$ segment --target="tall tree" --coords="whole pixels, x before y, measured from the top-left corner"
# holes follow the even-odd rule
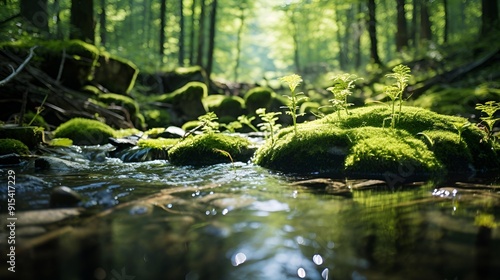
[[[482,9],[481,24],[481,35],[498,34],[500,28],[500,24],[498,12],[498,1],[494,0],[482,0],[481,2],[482,6],[481,11]]]
[[[238,81],[238,73],[240,64],[241,54],[241,50],[242,34],[245,24],[246,14],[247,4],[246,0],[245,0],[240,4],[239,9],[239,24],[237,32],[236,45],[236,56],[235,61],[236,61],[234,69],[234,82],[237,83]]]
[[[191,19],[189,41],[189,63],[190,65],[194,65],[195,42],[195,22],[196,16],[195,18],[196,12],[196,0],[192,0],[191,13]]]
[[[178,61],[179,66],[183,66],[184,64],[184,55],[185,50],[184,49],[185,37],[184,10],[183,0],[180,0],[179,3],[180,3],[179,8],[179,21],[180,29],[179,40]]]
[[[420,38],[423,42],[432,40],[432,36],[431,25],[429,10],[428,5],[428,0],[423,0],[421,1],[420,10]]]
[[[404,48],[408,46],[408,39],[407,24],[406,15],[405,4],[405,0],[396,0],[397,12],[397,22],[396,43],[396,50],[399,52],[403,50]]]
[[[40,0],[36,1],[30,0],[20,0],[20,10],[21,16],[27,20],[34,28],[40,31],[47,32],[49,31],[48,24],[48,19],[49,17],[47,11],[47,4],[48,0]]]
[[[210,15],[209,34],[208,50],[207,59],[207,65],[206,67],[207,77],[210,78],[212,72],[213,64],[213,58],[215,43],[216,28],[217,16],[217,0],[213,0],[212,2]]]
[[[378,53],[378,45],[376,27],[377,22],[376,21],[376,9],[375,0],[368,0],[368,24],[367,22],[370,41],[370,57],[373,62],[377,64],[382,64]]]
[[[100,30],[99,28],[100,34],[100,41],[102,46],[105,46],[106,44],[106,0],[100,0],[100,11],[99,16]]]
[[[93,0],[72,0],[71,4],[70,17],[70,39],[79,39],[86,42],[90,43],[94,43],[95,39],[95,29],[94,15]]]
[[[446,43],[448,42],[449,32],[449,17],[448,4],[448,0],[443,0],[444,18],[444,25],[443,30],[444,28],[443,38],[443,42]]]
[[[160,13],[160,25],[159,44],[159,53],[162,61],[163,61],[163,57],[165,50],[165,37],[166,17],[166,0],[161,0]]]
[[[197,57],[196,64],[203,67],[204,66],[203,61],[204,49],[205,29],[205,13],[206,7],[205,0],[201,0],[201,1],[200,5],[201,9],[198,21],[198,40]]]

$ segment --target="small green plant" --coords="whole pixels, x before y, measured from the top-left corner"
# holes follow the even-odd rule
[[[500,102],[490,101],[488,101],[484,104],[476,104],[475,110],[479,110],[487,115],[486,117],[481,117],[481,120],[486,123],[487,127],[488,139],[492,139],[492,135],[494,126],[497,121],[500,120],[500,118],[495,118],[495,114],[499,109],[500,111]]]
[[[459,144],[462,140],[462,134],[465,129],[466,128],[473,124],[468,121],[466,121],[462,123],[455,123],[453,124],[454,128],[458,131],[459,140]]]
[[[274,143],[274,134],[280,129],[281,125],[276,123],[278,119],[277,115],[281,115],[281,112],[270,112],[266,113],[266,109],[264,108],[260,108],[256,110],[257,115],[262,119],[263,123],[260,123],[256,126],[259,126],[262,131],[266,132],[270,135],[272,143]],[[266,138],[268,137],[266,134]]]
[[[224,150],[219,149],[215,148],[211,149],[215,152],[220,154],[230,159],[232,165],[233,171],[235,168],[234,161],[230,153]]]
[[[250,117],[247,117],[246,115],[242,115],[238,117],[238,121],[242,124],[246,125],[251,129],[256,132],[260,132],[259,131],[252,123],[253,120],[255,120],[255,118],[254,116]]]
[[[221,127],[225,128],[227,132],[232,133],[237,132],[235,131],[239,129],[243,127],[242,126],[241,122],[237,121],[234,121],[227,124],[220,124]]]
[[[402,101],[403,103],[402,96],[404,91],[408,85],[407,83],[411,75],[410,76],[411,69],[407,66],[403,65],[399,65],[392,68],[393,73],[388,74],[384,75],[388,78],[396,79],[392,85],[387,86],[385,89],[385,94],[391,99],[392,113],[390,118],[391,122],[391,128],[395,128],[396,118],[396,114],[395,109],[396,101],[399,100],[399,111],[397,115],[397,121],[399,121],[400,116],[402,108]]]
[[[207,134],[216,133],[220,132],[219,129],[220,124],[217,122],[218,118],[216,114],[213,112],[209,112],[204,115],[197,117],[200,122],[201,128],[203,132]]]
[[[307,97],[298,97],[305,94],[301,92],[299,93],[295,93],[296,88],[302,81],[301,75],[293,74],[280,78],[280,80],[288,85],[291,92],[291,96],[285,95],[289,99],[289,103],[287,105],[288,111],[285,112],[290,115],[291,115],[293,123],[295,135],[297,133],[297,129],[296,118],[304,114],[297,113],[298,108],[299,110],[298,103],[301,101],[307,99]]]
[[[348,102],[347,98],[352,94],[352,89],[354,88],[354,84],[357,80],[362,79],[353,74],[349,74],[345,74],[337,75],[332,78],[334,85],[326,89],[332,93],[334,98],[328,101],[333,105],[331,105],[338,114],[339,119],[340,117],[340,111],[345,110],[347,116],[348,114],[348,107],[354,105]]]

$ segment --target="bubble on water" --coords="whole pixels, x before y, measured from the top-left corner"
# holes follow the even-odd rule
[[[301,268],[298,269],[297,273],[300,278],[304,278],[306,277],[306,273],[305,269],[301,267]]]
[[[233,255],[233,258],[232,256],[231,261],[233,266],[237,266],[244,263],[245,262],[247,258],[245,254],[241,252],[236,253],[238,254]]]
[[[316,265],[320,265],[323,264],[323,259],[321,255],[317,254],[315,254],[312,259],[313,259],[313,261]]]
[[[328,280],[329,276],[329,270],[330,269],[326,268],[322,271],[321,275],[323,279]]]

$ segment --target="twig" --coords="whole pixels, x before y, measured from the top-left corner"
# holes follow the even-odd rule
[[[64,47],[63,52],[58,73],[56,80],[56,83],[59,83],[61,78],[64,67],[65,60],[66,56],[66,50]]]
[[[38,48],[35,46],[31,48],[30,47],[30,52],[28,56],[22,64],[15,70],[6,78],[5,79],[0,81],[0,86],[2,86],[9,82],[12,79],[18,74],[22,71],[22,70],[27,64],[30,61],[34,54],[34,49]]]

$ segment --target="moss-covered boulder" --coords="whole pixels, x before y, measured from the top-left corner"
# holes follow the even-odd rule
[[[95,120],[80,118],[74,118],[60,125],[54,132],[54,138],[68,138],[72,140],[75,145],[94,145],[105,144],[109,142],[109,137],[113,137],[115,133],[114,129],[104,123]]]
[[[44,130],[42,127],[26,126],[21,126],[5,125],[0,127],[0,138],[9,138],[18,140],[25,144],[28,148],[33,149],[43,142],[44,138]]]
[[[122,94],[128,94],[133,87],[139,71],[137,67],[131,62],[125,59],[112,56],[107,53],[102,53],[99,57],[95,68],[93,80],[107,89],[111,92]]]
[[[186,120],[192,120],[206,113],[206,111],[202,101],[208,94],[207,86],[203,83],[199,82],[191,82],[171,93],[164,94],[157,97],[157,101],[170,104],[176,109],[181,116],[185,116]]]
[[[29,150],[27,146],[22,142],[18,140],[14,139],[6,138],[2,138],[4,139],[0,139],[0,155],[12,154],[16,154],[23,155],[29,154]]]
[[[245,105],[249,113],[254,114],[256,110],[260,108],[264,108],[269,109],[270,106],[275,94],[271,89],[264,87],[256,87],[249,90],[244,96]]]
[[[205,107],[207,111],[212,111],[219,117],[219,121],[226,122],[234,121],[240,116],[246,113],[245,109],[244,100],[240,97],[236,96],[216,95],[209,95],[203,100]]]
[[[248,161],[251,157],[254,151],[251,147],[251,143],[248,139],[237,136],[233,136],[217,133],[211,133],[193,136],[185,139],[169,149],[168,154],[170,163],[177,165],[184,165],[201,166],[222,163],[227,163],[235,161]]]
[[[394,129],[389,128],[391,112],[388,106],[373,106],[351,110],[349,115],[342,113],[340,117],[336,114],[331,114],[322,119],[298,125],[298,134],[294,133],[291,127],[282,130],[274,137],[275,141],[268,140],[256,153],[254,160],[259,165],[284,172],[318,174],[326,175],[388,179],[392,178],[417,179],[438,176],[471,176],[478,172],[500,168],[500,161],[490,142],[484,141],[485,133],[475,126],[466,127],[460,137],[456,128],[457,124],[462,124],[468,120],[460,117],[442,115],[420,108],[404,106]]]

